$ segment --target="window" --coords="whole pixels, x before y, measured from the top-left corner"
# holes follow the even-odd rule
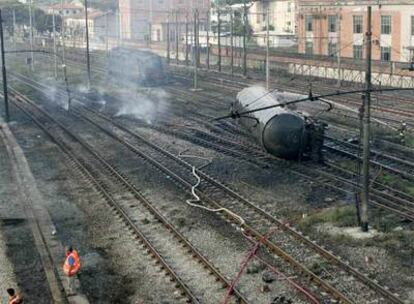
[[[337,24],[338,20],[337,15],[328,15],[328,32],[336,32],[337,30]]]
[[[391,16],[381,16],[381,34],[391,34]]]
[[[353,33],[358,34],[359,34],[363,32],[363,17],[361,16],[353,16]]]
[[[305,54],[309,54],[309,55],[313,54],[313,42],[311,41],[307,41],[305,47]]]
[[[291,7],[292,3],[290,2],[288,2],[287,12],[291,12],[292,8]]]
[[[331,42],[329,42],[328,45],[328,56],[336,57],[337,55],[337,43]]]
[[[361,45],[353,45],[353,58],[356,59],[362,59],[363,57],[363,46]]]
[[[309,15],[306,15],[305,18],[305,23],[306,31],[313,31],[313,16]]]
[[[414,16],[411,16],[411,35],[414,36]]]
[[[391,47],[381,47],[381,61],[390,61],[391,59]]]

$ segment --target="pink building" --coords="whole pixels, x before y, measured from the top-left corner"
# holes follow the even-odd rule
[[[189,0],[119,0],[120,26],[121,38],[128,40],[143,40],[151,38],[152,40],[159,41],[165,40],[167,24],[170,23],[170,30],[173,31],[176,21],[181,24],[187,19],[192,19],[193,12],[197,9],[200,15],[201,20],[205,19],[210,8],[210,0],[198,0],[200,1]],[[174,38],[174,31],[169,35]]]
[[[367,5],[372,5],[372,18],[373,60],[410,62],[412,58],[412,51],[414,44],[414,5],[413,1],[395,0],[383,0],[379,6],[377,1],[361,1],[357,3],[352,0],[337,1],[333,0],[298,0],[298,11],[297,15],[299,52],[307,54],[337,56],[353,58],[357,60],[365,58],[365,34],[367,30]]]

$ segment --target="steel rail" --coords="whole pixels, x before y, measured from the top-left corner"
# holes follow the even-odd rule
[[[199,176],[223,190],[246,205],[252,208],[262,216],[287,232],[295,238],[314,250],[330,261],[334,263],[339,267],[345,270],[353,275],[368,286],[373,289],[393,303],[398,303],[402,304],[403,302],[389,291],[384,288],[377,283],[370,279],[359,271],[347,264],[341,261],[341,259],[337,257],[300,233],[293,228],[287,226],[277,219],[265,211],[249,201],[233,190],[209,176],[201,170],[196,170],[196,172]],[[180,163],[188,168],[192,167],[188,163],[178,158],[174,155],[150,142],[136,133],[106,117],[105,115],[93,111],[85,107],[84,109],[108,121],[113,125],[127,133],[143,141],[145,144],[162,153],[176,162]],[[139,154],[155,166],[172,176],[176,176],[176,174],[149,156],[143,153],[129,143],[124,141],[105,128],[99,127],[105,132],[110,134],[107,135],[115,136],[115,139],[122,142],[132,150]],[[191,185],[177,176],[177,179],[182,183],[186,182],[186,186],[190,187]],[[208,201],[208,197],[200,193],[201,196]],[[283,251],[278,251],[279,253],[283,255]],[[216,207],[224,207],[220,205],[216,205]],[[98,126],[96,122],[92,123]],[[297,264],[295,267],[299,267]],[[333,294],[337,294],[335,291]]]
[[[393,295],[391,293],[391,297],[387,292],[381,291],[379,292],[388,298],[392,298]],[[322,251],[324,255],[328,255],[326,256],[333,260],[338,259],[335,257],[330,255],[325,252]],[[239,195],[235,193],[231,191],[233,190],[226,189],[226,191],[229,191],[232,195],[237,197]],[[374,284],[370,283],[367,285],[370,285],[376,288],[381,288],[381,286],[377,286]],[[401,303],[397,297],[396,299],[398,300],[394,301],[392,302],[394,303]],[[356,276],[363,275],[358,272]],[[313,242],[309,240],[313,245],[310,246],[315,246],[315,244],[313,244]],[[203,175],[201,172],[199,173],[202,175]],[[293,230],[289,232],[292,233]],[[283,226],[282,228],[286,226],[282,225]],[[224,185],[218,184],[222,186]],[[301,235],[300,240],[302,237]],[[202,177],[205,178],[205,176]],[[289,227],[288,231],[290,229]],[[283,228],[286,229],[288,228]],[[349,269],[348,270],[349,272]]]
[[[152,205],[140,192],[115,169],[108,163],[87,144],[81,139],[75,135],[59,122],[57,121],[42,109],[37,107],[37,105],[30,103],[31,105],[48,117],[74,139],[80,143],[90,153],[96,158],[120,180],[150,211],[156,218],[182,242],[184,246],[188,248],[192,252],[193,258],[197,259],[206,266],[210,272],[216,276],[217,280],[221,281],[226,286],[230,286],[230,281],[221,274],[190,242],[156,209]],[[96,181],[83,165],[75,158],[76,162],[80,165],[90,178],[93,178],[94,183],[103,194],[107,197],[109,201],[125,219],[127,223],[139,236],[145,243],[154,256],[161,262],[166,270],[181,287],[187,296],[191,299],[192,303],[200,303],[197,298],[183,281],[175,274],[174,270],[170,267],[162,256],[158,253],[156,249],[134,223],[125,211],[102,186],[98,181]],[[75,157],[65,147],[64,143],[60,142],[35,118],[25,109],[16,104],[17,107],[34,120],[36,124],[51,137],[53,141],[66,152]],[[232,294],[242,303],[248,304],[248,301],[236,288]]]

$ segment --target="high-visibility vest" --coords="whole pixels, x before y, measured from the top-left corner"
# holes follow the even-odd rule
[[[65,262],[63,266],[63,270],[66,275],[70,276],[74,276],[80,269],[80,262],[78,254],[79,253],[75,250],[73,250],[73,252],[67,254]],[[70,266],[69,261],[70,257],[73,257],[74,261],[74,265],[72,266]]]
[[[23,303],[23,299],[18,295],[13,295],[15,296],[9,297],[9,301],[8,304],[18,304]]]

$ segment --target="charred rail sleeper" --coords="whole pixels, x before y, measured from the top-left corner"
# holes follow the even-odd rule
[[[287,233],[282,236],[278,234],[284,241],[279,240],[285,247],[289,248],[288,242],[296,248],[302,244],[304,250],[311,250],[313,254],[317,253],[319,257],[329,262],[331,266],[345,271],[355,277],[358,281],[374,291],[376,295],[380,295],[392,303],[403,303],[399,298],[383,287],[343,261],[338,257],[315,243],[292,228],[286,225],[233,190],[208,175],[201,170],[195,171],[201,177],[202,181],[197,192],[204,202],[210,204],[215,208],[227,208],[239,215],[246,219],[244,229],[258,238],[264,235],[250,224],[257,225],[260,221],[260,230],[264,230],[268,227],[276,226]],[[192,170],[192,166],[186,162],[142,137],[134,132],[105,116],[92,110],[82,107],[79,114],[94,125],[123,144],[129,149],[189,189],[191,189],[192,184],[175,172],[185,171],[185,177]],[[353,303],[353,301],[346,297],[343,293],[327,283],[290,255],[273,241],[269,239],[265,244],[269,250],[283,259],[316,284],[343,303]],[[100,119],[109,123],[131,137],[151,148],[151,154],[148,150],[144,152],[138,149],[128,141],[121,138],[95,120]],[[340,275],[338,269],[334,274]]]
[[[127,212],[108,190],[108,186],[100,179],[96,177],[96,169],[90,168],[90,164],[75,154],[73,148],[66,143],[60,136],[56,136],[51,130],[54,130],[47,124],[51,122],[66,132],[64,133],[77,142],[104,167],[117,181],[128,189],[135,197],[164,227],[168,233],[172,233],[181,247],[184,247],[188,254],[199,263],[203,265],[202,269],[207,269],[207,273],[215,276],[216,280],[220,282],[226,287],[230,286],[231,282],[220,273],[190,242],[139,192],[133,184],[132,184],[115,168],[108,163],[85,142],[52,117],[42,109],[30,101],[27,97],[18,94],[12,100],[14,105],[22,111],[36,123],[51,139],[72,161],[85,178],[90,181],[103,196],[108,204],[113,207],[127,225],[136,235],[140,239],[140,243],[144,244],[148,253],[160,264],[160,269],[164,271],[170,276],[172,281],[176,282],[176,287],[181,290],[183,296],[187,297],[187,302],[192,303],[201,303],[198,298],[181,279],[173,268],[169,266],[165,259],[144,233],[136,225]],[[236,289],[232,293],[239,303],[249,303],[246,298]],[[42,115],[41,117],[21,102],[23,101],[29,105]],[[48,121],[46,123],[44,117],[47,117]]]

